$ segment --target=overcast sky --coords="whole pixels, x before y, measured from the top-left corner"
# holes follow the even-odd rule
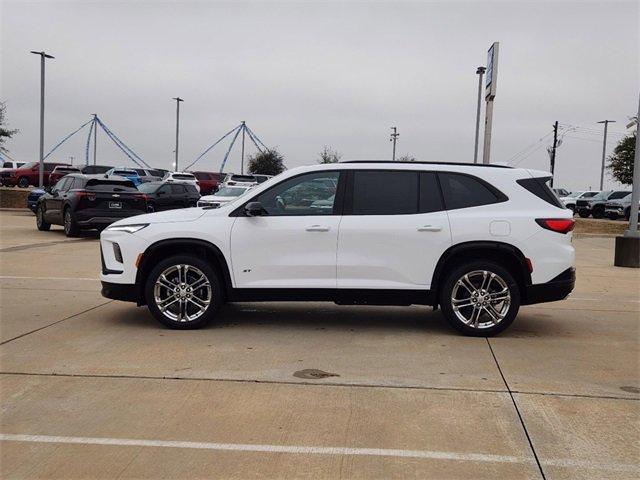
[[[519,162],[519,166],[549,170],[548,135],[555,120],[582,128],[567,133],[557,155],[556,184],[578,189],[598,186],[602,143],[600,119],[612,119],[609,152],[624,131],[629,116],[636,114],[639,90],[639,2],[294,2],[67,2],[1,1],[1,99],[6,101],[8,122],[21,131],[7,145],[13,158],[24,161],[38,160],[40,59],[28,51],[43,49],[57,58],[47,62],[46,151],[95,113],[150,165],[169,168],[173,160],[175,136],[175,96],[182,96],[180,154],[182,166],[192,161],[208,146],[243,119],[265,143],[282,151],[288,167],[314,163],[324,144],[338,150],[345,159],[385,159],[391,157],[390,126],[399,127],[398,155],[409,154],[421,160],[473,161],[477,82],[476,67],[486,64],[486,51],[493,41],[500,41],[499,76],[494,111],[492,162]],[[87,133],[77,135],[52,156],[54,160],[84,162]],[[100,132],[98,136],[98,164],[131,164]],[[228,143],[219,145],[197,164],[198,169],[218,171]],[[237,144],[225,171],[240,171]],[[609,177],[604,186],[615,186]]]

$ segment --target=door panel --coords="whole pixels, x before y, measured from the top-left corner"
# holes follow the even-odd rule
[[[263,216],[261,217],[238,217],[232,227],[231,240],[231,256],[236,287],[243,288],[336,288],[336,246],[340,216]]]
[[[380,215],[344,216],[340,225],[337,262],[338,288],[429,289],[436,263],[442,254],[451,244],[450,228],[446,212],[440,212],[406,215]]]

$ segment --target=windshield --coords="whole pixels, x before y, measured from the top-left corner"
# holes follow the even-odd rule
[[[215,193],[215,196],[232,197],[236,197],[241,195],[246,192],[249,188],[235,187],[224,187],[219,190],[219,191]]]
[[[141,169],[135,169],[135,172],[137,172],[137,174],[141,176],[145,176],[146,174],[145,170]]]
[[[31,168],[39,164],[38,162],[28,162],[23,165],[19,168],[24,168],[26,169]]]
[[[143,183],[138,186],[138,190],[144,193],[153,193],[163,184],[149,183]]]
[[[611,192],[601,192],[591,197],[594,200],[600,200],[605,199],[609,196]]]
[[[173,174],[172,177],[173,179],[184,180],[195,180],[195,178],[193,175],[187,174]]]
[[[129,180],[101,179],[89,179],[85,185],[85,189],[89,191],[97,191],[116,192],[120,191],[125,192],[133,192],[137,191],[133,183]]]
[[[130,170],[114,170],[113,173],[113,175],[127,176],[137,176],[137,175],[136,171]]]

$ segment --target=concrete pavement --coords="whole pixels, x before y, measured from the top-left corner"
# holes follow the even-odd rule
[[[37,232],[33,215],[0,211],[0,390],[2,397],[0,436],[0,472],[3,478],[538,478],[635,478],[640,475],[640,383],[639,374],[640,276],[637,271],[612,267],[613,238],[577,238],[578,284],[571,300],[523,308],[513,327],[491,340],[461,337],[448,328],[439,313],[423,307],[346,307],[323,303],[235,304],[224,308],[219,322],[199,331],[169,331],[157,325],[146,309],[104,299],[99,294],[99,255],[96,237],[68,241],[60,231]],[[335,375],[320,379],[299,378],[295,372],[315,368]]]

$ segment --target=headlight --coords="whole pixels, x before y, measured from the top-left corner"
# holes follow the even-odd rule
[[[120,231],[130,233],[134,233],[148,226],[150,224],[136,224],[134,225],[126,225],[110,226],[105,229],[105,230],[110,231]]]

